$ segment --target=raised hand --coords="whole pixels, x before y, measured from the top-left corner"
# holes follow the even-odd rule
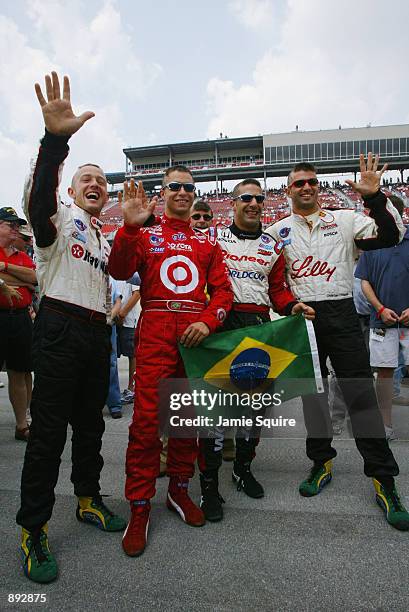
[[[347,180],[345,181],[351,188],[362,196],[367,196],[372,195],[378,192],[380,187],[380,180],[383,174],[386,170],[388,166],[385,163],[379,172],[377,169],[379,161],[379,155],[375,155],[375,158],[371,152],[367,154],[369,156],[366,164],[364,154],[360,154],[360,172],[361,174],[359,183],[351,180]]]
[[[45,75],[45,84],[47,99],[48,101],[45,100],[40,85],[35,82],[35,89],[38,100],[41,106],[46,129],[52,134],[70,136],[79,130],[85,122],[94,116],[93,112],[87,111],[78,116],[74,115],[71,105],[70,96],[70,85],[68,77],[64,75],[63,84],[63,95],[61,99],[60,85],[57,73],[53,71],[50,76]]]
[[[149,203],[141,180],[136,187],[134,179],[131,179],[129,183],[125,181],[124,186],[123,197],[121,192],[118,193],[118,201],[122,208],[125,225],[143,225],[148,218],[152,215],[158,201],[158,197],[155,195]]]

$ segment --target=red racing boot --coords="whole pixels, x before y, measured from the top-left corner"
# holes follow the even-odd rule
[[[136,557],[143,553],[147,543],[147,537],[149,525],[150,508],[151,508],[149,500],[136,500],[131,503],[131,517],[123,536],[122,543],[123,549],[128,556]]]
[[[188,479],[180,477],[170,477],[167,498],[167,505],[168,509],[178,513],[184,522],[191,526],[195,526],[198,527],[204,525],[206,521],[203,511],[193,503],[188,494]]]

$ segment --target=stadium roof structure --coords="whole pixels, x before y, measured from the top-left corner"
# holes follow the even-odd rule
[[[382,162],[388,162],[389,169],[403,170],[409,168],[409,124],[376,127],[340,128],[331,130],[303,131],[297,129],[292,132],[236,138],[221,137],[219,139],[124,148],[126,166],[123,172],[107,173],[107,180],[113,187],[132,177],[137,181],[142,180],[149,190],[160,186],[166,168],[178,163],[189,167],[197,183],[216,181],[216,189],[222,180],[240,180],[246,178],[257,178],[266,181],[267,177],[282,177],[288,175],[295,163],[302,161],[309,161],[315,165],[319,174],[329,174],[359,171],[359,154],[371,151],[380,155]]]

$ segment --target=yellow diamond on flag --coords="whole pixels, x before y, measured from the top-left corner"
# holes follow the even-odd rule
[[[275,379],[296,359],[297,355],[291,352],[268,345],[253,338],[246,336],[229,354],[215,364],[205,373],[203,377],[207,382],[211,383],[213,379],[229,379],[231,366],[233,361],[239,354],[248,349],[252,349],[256,348],[260,349],[268,354],[270,358],[270,364],[269,371],[267,375],[267,379]]]

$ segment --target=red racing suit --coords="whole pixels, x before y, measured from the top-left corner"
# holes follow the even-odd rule
[[[161,219],[155,219],[154,225],[143,227],[126,225],[117,232],[109,260],[109,271],[114,278],[124,280],[130,278],[136,270],[141,276],[141,312],[135,338],[136,369],[135,378],[135,398],[133,419],[129,432],[129,441],[126,460],[126,496],[128,500],[149,499],[155,495],[155,480],[159,473],[161,443],[159,439],[158,390],[159,381],[164,378],[181,378],[185,376],[177,343],[186,328],[193,322],[200,321],[206,324],[212,333],[222,324],[232,304],[233,293],[223,259],[222,252],[215,238],[192,230],[188,221],[183,221],[165,216]],[[193,477],[198,442],[194,439],[181,439],[169,438],[167,472],[169,476]]]

